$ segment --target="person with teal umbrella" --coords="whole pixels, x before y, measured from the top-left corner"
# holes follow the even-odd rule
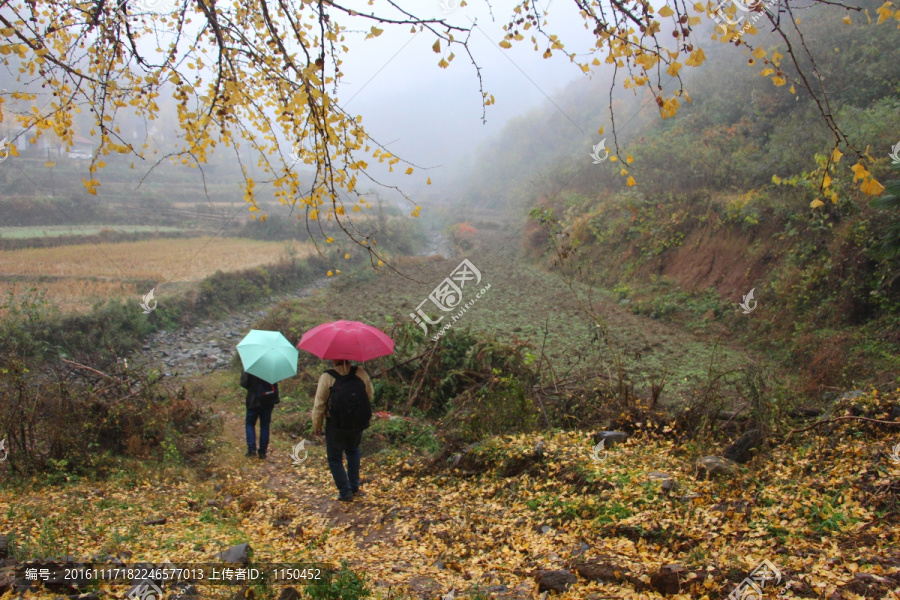
[[[299,352],[280,332],[252,330],[238,345],[237,349],[244,369],[241,376],[240,385],[247,390],[245,401],[246,412],[245,421],[246,438],[248,450],[246,456],[265,460],[269,443],[271,418],[276,404],[281,403],[277,383],[282,380],[296,375]],[[256,443],[256,424],[258,420],[260,426],[258,450]]]

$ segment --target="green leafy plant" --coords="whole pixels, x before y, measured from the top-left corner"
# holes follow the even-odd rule
[[[367,586],[365,578],[351,570],[347,561],[343,560],[339,569],[324,579],[311,583],[306,589],[306,595],[313,600],[356,600],[371,597],[372,593]]]

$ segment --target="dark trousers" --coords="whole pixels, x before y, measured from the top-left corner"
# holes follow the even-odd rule
[[[360,459],[361,455],[360,446],[362,432],[341,430],[337,429],[330,425],[330,420],[326,420],[325,432],[327,461],[336,486],[341,496],[346,497],[359,491],[360,479]],[[345,453],[347,458],[347,469],[344,468],[343,459]]]
[[[265,454],[267,451],[269,440],[271,418],[274,407],[274,403],[269,405],[263,405],[255,409],[248,408],[246,412],[245,425],[248,450],[254,452],[257,450],[255,429],[257,418],[260,424],[259,447],[259,452]]]

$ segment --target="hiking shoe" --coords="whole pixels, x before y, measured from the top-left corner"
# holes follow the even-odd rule
[[[351,493],[347,495],[339,495],[337,499],[342,502],[347,502],[353,499],[353,495],[354,497],[353,493]]]
[[[352,496],[357,497],[364,497],[367,495],[366,492],[365,492],[361,490],[357,490],[351,493],[354,495]]]
[[[249,458],[255,457],[257,456],[257,452],[254,450],[248,450],[248,451],[245,456]]]
[[[257,455],[260,460],[265,460],[267,455],[266,452],[260,451]]]

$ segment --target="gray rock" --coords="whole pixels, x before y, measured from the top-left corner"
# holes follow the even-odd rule
[[[728,459],[740,463],[747,463],[755,454],[754,450],[758,449],[762,444],[764,439],[759,429],[751,429],[742,434],[739,438],[726,449],[722,456]]]
[[[577,577],[572,573],[566,570],[552,570],[546,571],[542,570],[537,573],[535,577],[538,584],[538,592],[550,591],[565,592],[573,584],[577,583]]]
[[[725,474],[733,474],[737,469],[736,465],[730,461],[724,458],[715,456],[707,456],[698,460],[696,464],[698,476],[704,474],[708,477]]]
[[[249,563],[251,548],[248,543],[244,543],[232,547],[215,555],[214,559],[227,563],[238,563],[247,564]]]
[[[283,588],[277,600],[300,600],[301,596],[297,589],[288,585],[287,587]]]
[[[655,481],[659,481],[663,492],[667,494],[675,488],[676,480],[672,475],[661,472],[649,472],[647,475],[649,481],[653,482]]]
[[[841,400],[850,400],[858,398],[864,396],[865,392],[861,390],[853,390],[843,393],[840,397]]]
[[[604,447],[608,449],[613,447],[616,443],[623,443],[628,439],[629,435],[628,433],[616,431],[603,431],[593,434],[593,441],[595,445],[600,443],[601,441],[605,441]]]
[[[685,568],[679,564],[663,566],[660,571],[650,576],[650,587],[661,594],[677,594],[680,590],[679,573],[685,572]]]

